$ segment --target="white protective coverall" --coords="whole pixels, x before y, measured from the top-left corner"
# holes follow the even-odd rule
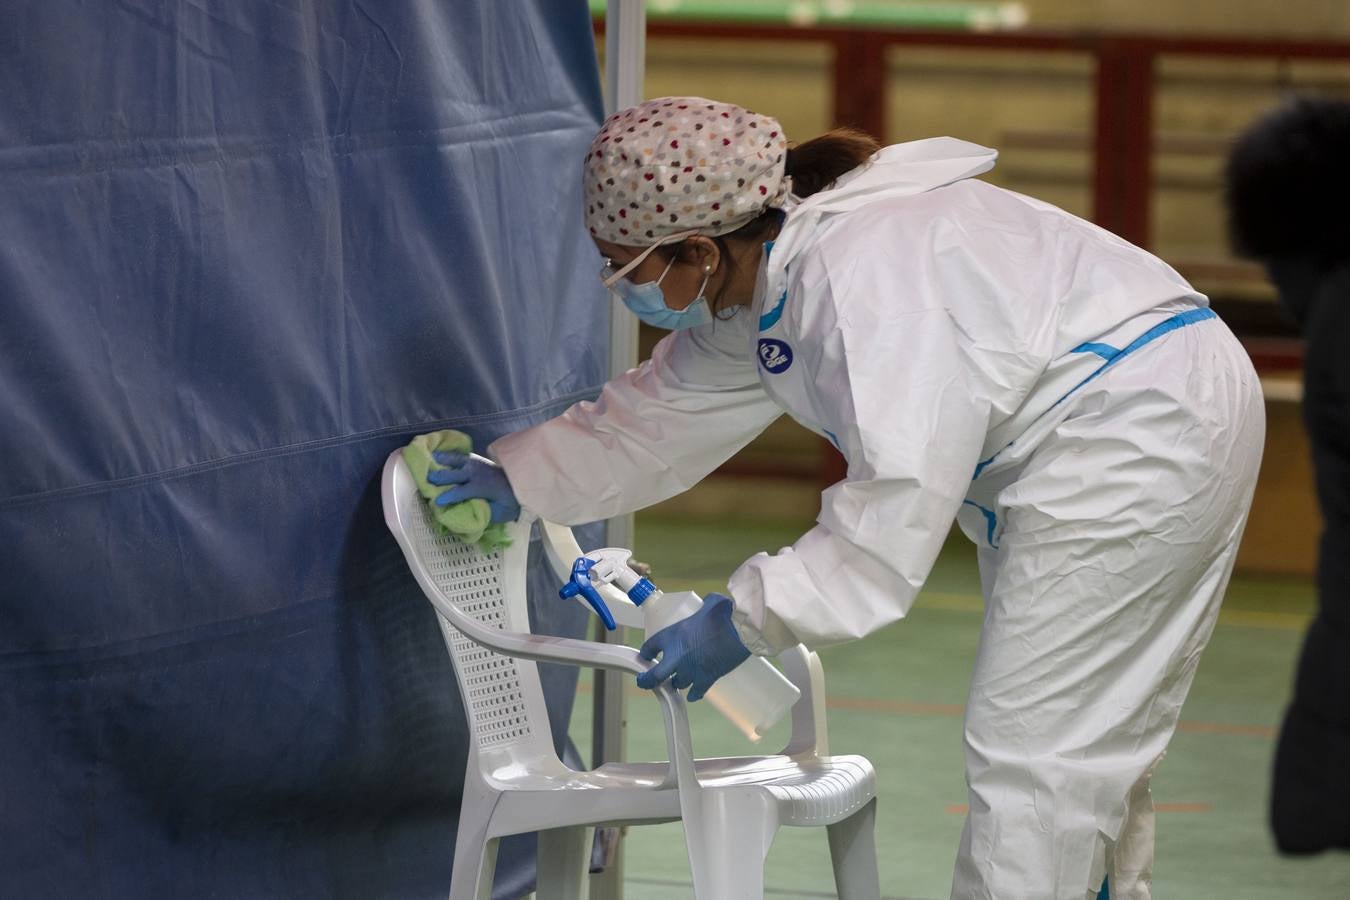
[[[971,178],[993,167],[995,151],[946,137],[886,147],[869,164],[792,208],[764,261],[754,306],[735,318],[668,335],[645,362],[555,419],[493,443],[521,504],[558,523],[576,524],[639,509],[690,488],[783,413],[835,443],[848,462],[847,479],[824,491],[817,525],[788,549],[752,557],[729,580],[738,631],[752,651],[768,655],[799,642],[813,648],[861,637],[907,614],[954,520],[978,547],[986,610],[965,720],[969,812],[956,864],[953,898],[1092,898],[1109,869],[1116,898],[1150,897],[1153,818],[1147,780],[1173,733],[1202,648],[1210,637],[1248,512],[1263,444],[1264,411],[1256,375],[1238,342],[1184,278],[1152,255],[1055,207]]]

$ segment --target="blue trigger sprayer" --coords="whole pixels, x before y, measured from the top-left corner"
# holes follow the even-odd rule
[[[622,548],[603,548],[575,559],[569,580],[560,591],[562,598],[582,598],[611,631],[616,628],[614,617],[598,589],[598,585],[613,584],[643,611],[645,635],[650,635],[700,609],[703,600],[693,591],[665,593],[628,565],[632,552]],[[725,716],[752,741],[758,741],[800,698],[800,691],[765,658],[753,656],[713,685],[705,696],[710,704]]]

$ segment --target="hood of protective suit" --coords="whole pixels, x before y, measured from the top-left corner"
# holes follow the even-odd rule
[[[765,272],[765,296],[776,296],[783,288],[787,266],[798,253],[811,243],[818,228],[827,218],[885,199],[918,194],[992,170],[998,154],[996,150],[951,137],[937,137],[883,147],[868,162],[838,179],[833,186],[785,207],[787,216],[777,238]]]

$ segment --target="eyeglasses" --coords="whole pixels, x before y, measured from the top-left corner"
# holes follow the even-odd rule
[[[617,282],[638,266],[654,251],[659,247],[666,244],[678,242],[698,234],[698,230],[689,230],[666,236],[649,246],[635,258],[616,270],[611,259],[605,258],[600,275],[602,282],[606,288],[611,288]]]

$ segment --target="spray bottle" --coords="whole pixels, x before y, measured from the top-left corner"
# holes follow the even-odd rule
[[[703,600],[693,591],[665,593],[629,566],[631,552],[622,548],[603,548],[578,557],[572,567],[571,578],[559,593],[564,598],[583,597],[610,630],[617,628],[612,614],[596,589],[597,585],[612,583],[643,611],[645,633],[649,636],[699,610]],[[801,692],[766,659],[753,655],[731,672],[716,681],[706,694],[706,699],[752,741],[758,741],[797,701]]]

